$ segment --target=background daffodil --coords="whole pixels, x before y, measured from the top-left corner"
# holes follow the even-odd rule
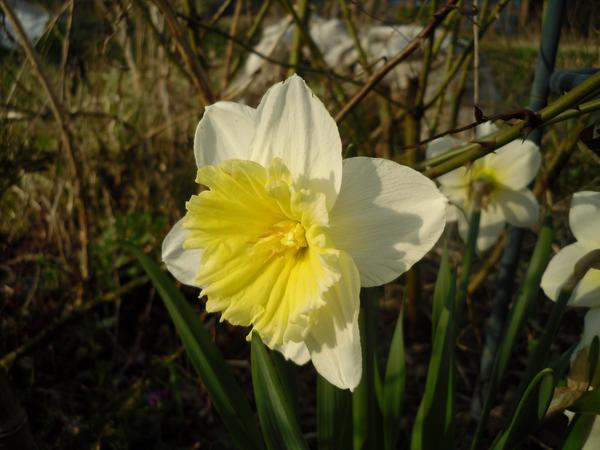
[[[362,367],[358,319],[360,286],[377,286],[390,281],[407,270],[427,253],[440,236],[445,224],[446,199],[431,181],[414,170],[385,159],[358,157],[342,161],[340,136],[336,124],[324,106],[299,76],[293,76],[269,89],[256,109],[236,103],[219,102],[207,108],[196,132],[194,147],[198,172],[196,182],[209,188],[193,196],[186,205],[187,213],[170,231],[163,243],[162,257],[171,273],[183,283],[199,287],[207,298],[206,308],[233,324],[251,327],[270,348],[278,350],[299,365],[311,359],[319,374],[340,388],[354,389],[360,380]]]
[[[460,236],[466,241],[468,232],[468,215],[472,206],[474,182],[483,183],[483,192],[479,230],[476,249],[480,252],[487,250],[496,242],[504,228],[506,222],[519,227],[530,227],[538,221],[539,205],[533,194],[527,187],[539,171],[541,159],[538,145],[530,141],[516,140],[473,162],[470,167],[460,167],[438,178],[442,192],[448,197],[453,206],[448,217],[448,221],[457,220]],[[442,137],[432,141],[427,147],[427,158],[433,157],[465,143],[458,139],[450,137]],[[497,127],[488,122],[479,126],[477,130],[477,138],[485,140],[485,136],[497,131]]]
[[[546,295],[553,300],[557,299],[561,288],[567,279],[573,272],[575,264],[584,256],[594,250],[600,249],[600,192],[584,191],[573,194],[569,216],[569,226],[577,241],[561,249],[551,260],[542,278],[541,285]],[[569,301],[569,306],[600,308],[600,270],[592,268],[588,271],[575,288]]]

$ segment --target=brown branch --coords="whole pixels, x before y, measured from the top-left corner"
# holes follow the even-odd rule
[[[61,138],[64,148],[64,154],[68,170],[73,181],[73,185],[78,218],[80,249],[80,274],[83,281],[87,280],[89,276],[88,231],[87,218],[83,196],[82,183],[80,177],[82,172],[77,161],[72,143],[72,137],[68,119],[68,115],[51,85],[48,78],[42,69],[42,65],[38,55],[32,46],[19,20],[6,0],[0,0],[0,6],[4,10],[5,14],[15,31],[16,37],[23,49],[48,98],[52,112],[59,126]]]
[[[208,78],[203,68],[193,52],[191,48],[185,33],[179,22],[177,21],[176,14],[168,0],[152,0],[162,12],[168,24],[176,44],[177,48],[189,71],[193,81],[197,88],[204,104],[208,105],[215,102],[215,98],[209,83]]]
[[[335,119],[338,123],[344,120],[348,113],[354,109],[367,95],[376,85],[380,81],[397,65],[407,58],[418,49],[421,45],[435,30],[452,10],[455,9],[458,0],[449,0],[445,6],[433,15],[429,22],[421,31],[405,48],[371,76],[367,82],[336,115]]]

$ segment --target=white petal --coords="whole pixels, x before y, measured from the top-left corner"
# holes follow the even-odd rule
[[[303,365],[307,363],[310,359],[310,354],[304,342],[290,342],[274,349],[283,354],[286,359],[291,360],[298,365]]]
[[[581,450],[598,450],[600,447],[600,416],[596,415],[591,429],[586,441]]]
[[[495,124],[494,125],[491,121],[487,121],[478,125],[475,130],[477,139],[481,139],[494,133],[500,130],[499,129]]]
[[[265,166],[269,165],[275,157],[281,158],[287,166],[295,180],[303,187],[310,187],[325,193],[329,210],[334,203],[341,184],[342,170],[341,141],[336,123],[321,102],[300,77],[294,75],[283,83],[279,83],[270,88],[262,99],[257,111],[258,115],[256,133],[251,146],[251,159]]]
[[[580,349],[585,347],[590,346],[595,336],[598,336],[600,339],[600,308],[591,308],[586,314],[584,320],[584,329],[581,340],[579,345]]]
[[[564,283],[573,272],[575,265],[579,259],[594,249],[587,246],[582,243],[577,242],[561,249],[551,260],[542,278],[541,286],[547,296],[553,300],[557,299],[561,288]],[[578,284],[569,301],[569,306],[586,307],[600,307],[600,270],[595,269],[591,269]]]
[[[438,177],[437,180],[442,186],[446,186],[452,188],[462,188],[466,193],[469,183],[469,179],[467,169],[464,167],[460,167],[458,168]]]
[[[170,273],[179,281],[184,284],[198,287],[195,278],[198,272],[202,254],[202,250],[198,249],[184,249],[183,244],[187,236],[188,231],[183,228],[183,219],[180,219],[172,228],[164,239],[162,246],[162,259]]]
[[[250,159],[250,146],[255,130],[256,109],[237,103],[221,101],[205,108],[204,114],[197,127],[194,140],[194,153],[197,166],[214,165],[229,159]]]
[[[344,172],[340,194],[330,215],[331,235],[336,247],[346,251],[351,255],[359,270],[362,286],[377,286],[390,281],[406,271],[429,251],[437,241],[445,226],[445,212],[447,201],[432,181],[412,169],[384,159],[357,157],[344,160]]]
[[[503,210],[495,203],[491,203],[486,208],[482,209],[480,217],[480,222],[476,247],[478,252],[483,252],[495,244],[503,230],[505,225],[505,220]],[[460,214],[458,223],[459,227],[459,232],[463,240],[466,242],[468,234],[468,220],[464,214]]]
[[[341,251],[341,261],[342,277],[324,296],[326,303],[318,313],[317,323],[312,327],[306,339],[306,345],[310,353],[311,360],[319,374],[332,384],[339,388],[353,390],[360,381],[362,370],[362,356],[358,323],[360,280],[357,268],[350,257]]]
[[[496,201],[502,209],[507,222],[518,227],[529,227],[537,223],[539,216],[539,206],[535,197],[531,191],[527,189],[516,191],[501,188],[494,194],[493,201]]]
[[[600,248],[600,192],[582,191],[574,194],[571,204],[571,208],[569,214],[569,222],[571,230],[578,241],[588,241],[598,244],[597,247]]]
[[[463,209],[468,202],[468,187],[464,186],[456,187],[458,186],[453,186],[442,185],[440,188],[441,192],[449,199],[451,203],[458,206]]]
[[[458,139],[448,136],[444,136],[431,141],[428,145],[426,151],[426,156],[428,159],[442,154],[454,148],[464,144],[464,142]],[[456,169],[438,177],[437,180],[441,185],[453,187],[464,186],[468,185],[467,171],[465,167],[461,167]]]
[[[541,162],[541,154],[537,145],[528,140],[517,139],[502,147],[494,152],[482,158],[484,166],[491,169],[498,182],[511,189],[516,190],[525,189],[537,174],[539,170]]]
[[[458,207],[456,205],[452,204],[448,204],[446,212],[446,221],[447,223],[454,222],[458,221],[458,218],[460,214],[462,214]]]
[[[447,152],[452,149],[459,146],[466,144],[462,140],[448,136],[443,136],[433,140],[427,144],[426,153],[426,158],[429,159],[440,155]]]

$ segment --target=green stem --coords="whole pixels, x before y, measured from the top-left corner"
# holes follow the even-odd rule
[[[265,17],[271,5],[272,0],[265,0],[262,4],[251,27],[245,35],[246,42],[251,43],[255,37],[260,28]],[[231,70],[231,77],[233,78],[238,71],[241,66],[241,58],[238,54],[234,60]]]
[[[298,15],[299,21],[296,25],[292,39],[292,44],[290,52],[289,62],[290,66],[288,70],[288,76],[290,76],[297,72],[298,64],[299,64],[302,47],[303,34],[307,34],[308,20],[309,17],[308,12],[309,0],[300,0],[298,6],[299,11]]]
[[[353,437],[353,450],[378,450],[378,440],[381,434],[379,428],[380,424],[375,383],[377,374],[375,364],[377,364],[375,336],[376,332],[376,319],[378,308],[378,299],[377,290],[373,289],[363,290],[359,322],[362,348],[363,370],[361,381],[352,395]]]
[[[469,219],[469,227],[467,240],[458,287],[455,300],[456,309],[455,320],[457,321],[461,320],[462,313],[467,296],[468,282],[473,262],[475,258],[477,239],[479,232],[479,228],[481,213],[481,194],[476,186],[474,205],[471,211]]]
[[[600,71],[582,83],[544,108],[536,116],[532,115],[524,119],[519,120],[515,125],[501,130],[487,137],[485,143],[475,142],[468,143],[448,152],[440,158],[436,157],[424,162],[422,166],[429,167],[422,173],[431,178],[435,178],[459,167],[471,161],[478,159],[520,137],[523,131],[529,126],[544,127],[549,122],[560,114],[574,106],[585,98],[600,91]],[[437,163],[441,158],[442,162]]]
[[[500,381],[504,375],[508,361],[514,347],[514,344],[531,308],[532,303],[537,296],[541,279],[549,259],[553,234],[551,210],[548,210],[526,273],[518,295],[510,312],[494,359],[494,363],[487,382],[484,386],[483,402],[479,416],[475,433],[470,448],[474,450],[480,448],[479,442],[482,436]]]
[[[346,26],[354,43],[354,45],[358,53],[359,62],[365,71],[369,74],[371,72],[366,55],[362,46],[359,39],[358,34],[350,13],[346,0],[339,0],[339,5],[345,20]]]

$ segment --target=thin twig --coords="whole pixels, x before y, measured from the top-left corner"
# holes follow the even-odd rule
[[[186,35],[183,29],[177,20],[176,14],[172,7],[171,3],[166,0],[152,0],[162,12],[166,19],[179,52],[187,67],[191,75],[192,79],[198,90],[204,105],[214,104],[215,98],[209,83],[208,78],[203,68],[193,52],[191,48]]]
[[[19,20],[6,0],[0,0],[0,5],[15,31],[17,39],[22,47],[49,100],[51,109],[60,129],[61,140],[64,147],[64,154],[69,172],[72,178],[78,216],[80,251],[80,273],[82,281],[86,281],[89,276],[88,231],[87,218],[83,196],[80,165],[77,160],[72,142],[72,137],[68,119],[69,117],[42,68],[41,62],[38,55],[32,46]]]
[[[367,95],[394,67],[407,58],[419,48],[422,43],[436,28],[455,7],[458,0],[450,0],[442,9],[435,13],[427,25],[421,31],[403,50],[390,60],[369,78],[367,82],[335,116],[335,120],[339,123],[344,120],[348,113],[354,109]]]
[[[472,28],[473,34],[473,102],[475,115],[475,119],[477,119],[476,112],[480,102],[480,89],[479,70],[480,66],[479,53],[479,45],[478,0],[473,0],[472,10],[473,14]]]
[[[230,77],[230,71],[233,53],[234,43],[233,41],[229,41],[227,45],[225,59],[225,64],[223,80],[221,91],[225,91],[229,83]],[[229,32],[230,35],[235,36],[237,32],[237,29],[242,8],[242,0],[237,0],[236,3],[234,13]]]

